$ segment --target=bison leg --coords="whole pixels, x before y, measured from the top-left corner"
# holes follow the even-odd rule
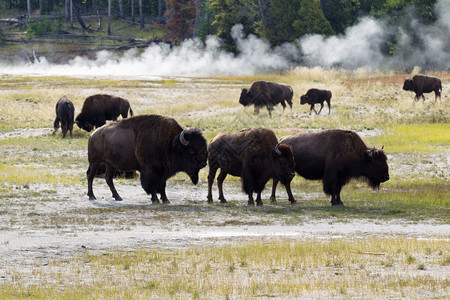
[[[318,116],[321,112],[324,106],[324,103],[323,102],[319,103],[321,104],[321,107],[318,113],[316,111],[316,113]]]
[[[73,124],[72,122],[69,126],[68,124],[68,128],[70,133],[70,138],[73,138]]]
[[[438,88],[436,91],[435,89],[435,101],[436,103],[438,96],[440,101],[441,99],[441,94]]]
[[[161,203],[160,202],[157,196],[156,192],[152,192],[151,195],[151,200],[153,204],[157,203]]]
[[[96,162],[94,163],[90,163],[90,164],[87,171],[88,191],[87,195],[89,196],[89,200],[96,200],[96,198],[93,192],[93,188],[92,187],[94,178],[97,172],[97,169],[100,164],[100,162]]]
[[[157,192],[160,193],[162,202],[165,204],[169,204],[170,202],[167,197],[165,190],[166,186],[166,182],[164,181],[163,183],[162,181],[159,187]]]
[[[151,195],[151,199],[152,203],[159,203],[158,196],[157,198],[156,192],[157,188],[154,182],[157,177],[157,175],[149,168],[144,168],[141,173],[140,176],[141,184],[142,188],[146,191],[147,194]]]
[[[310,109],[310,114],[308,115],[311,115],[312,111],[313,109],[317,115],[317,112],[314,107],[315,105],[316,104],[311,104]]]
[[[56,117],[54,121],[54,130],[52,134],[53,135],[55,134],[59,127],[59,124],[60,122],[58,117]]]
[[[248,195],[248,205],[250,206],[254,206],[253,192],[250,192]]]
[[[270,119],[272,116],[272,111],[274,110],[273,106],[267,106],[267,107],[269,114]]]
[[[329,115],[331,112],[331,104],[329,100],[327,102],[329,110]]]
[[[273,180],[272,191],[270,199],[272,204],[276,204],[277,203],[276,196],[276,188],[279,180],[278,180],[274,178]]]
[[[260,110],[259,106],[254,106],[254,115],[258,115],[259,114],[259,110]]]
[[[263,206],[263,203],[261,197],[261,192],[257,192],[257,196],[256,201],[257,206]]]
[[[112,195],[115,199],[117,201],[121,201],[123,200],[116,190],[114,185],[113,182],[113,178],[116,171],[116,169],[110,165],[107,165],[105,177],[106,182],[108,185],[112,193]]]
[[[227,175],[227,172],[226,172],[221,169],[221,170],[218,177],[217,178],[219,193],[219,197],[220,203],[224,204],[227,203],[227,202],[224,196],[223,191],[223,183]]]
[[[63,122],[65,123],[61,123],[62,135],[63,133],[63,138],[66,138],[67,133],[68,129],[68,125],[67,122]]]
[[[218,168],[217,165],[213,165],[210,160],[209,162],[209,166],[208,183],[208,189],[207,202],[209,203],[213,203],[212,190],[212,186],[214,182],[215,175]]]

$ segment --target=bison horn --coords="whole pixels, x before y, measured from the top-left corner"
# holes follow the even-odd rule
[[[281,155],[281,151],[279,150],[279,146],[281,142],[279,142],[275,147],[275,149],[274,150],[277,155]]]
[[[380,148],[383,150],[384,149],[384,145]]]
[[[189,141],[185,139],[184,134],[185,134],[185,130],[183,130],[180,134],[180,135],[179,139],[181,144],[185,146],[187,146],[189,143]]]
[[[370,151],[369,154],[370,157],[372,157],[373,152],[374,154],[375,148],[374,146]]]

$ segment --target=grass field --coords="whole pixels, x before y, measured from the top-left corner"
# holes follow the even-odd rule
[[[434,102],[434,95],[426,94],[426,101],[414,102],[414,94],[400,89],[407,74],[348,72],[333,70],[298,68],[284,74],[218,78],[104,79],[39,76],[1,76],[0,84],[0,231],[6,234],[21,231],[25,239],[31,232],[52,229],[57,237],[81,236],[87,232],[131,231],[142,226],[148,235],[162,228],[172,231],[208,226],[238,229],[248,226],[290,226],[324,221],[330,224],[381,224],[389,228],[389,224],[424,224],[448,227],[449,223],[450,136],[449,73],[436,73],[443,81],[442,101]],[[317,298],[446,298],[450,293],[450,248],[448,231],[433,237],[426,234],[385,236],[377,232],[369,235],[319,238],[315,237],[284,239],[266,237],[252,241],[227,240],[202,246],[185,245],[181,250],[150,245],[123,247],[109,246],[106,251],[88,251],[63,257],[53,256],[42,265],[38,258],[20,267],[26,255],[16,262],[2,261],[3,269],[0,273],[0,298],[70,298],[116,298],[125,299],[148,298]],[[239,130],[246,127],[264,126],[273,129],[277,136],[335,128],[356,130],[369,146],[383,147],[388,155],[391,179],[375,192],[361,182],[353,182],[343,188],[342,197],[345,207],[331,207],[319,182],[311,182],[295,176],[292,186],[297,205],[289,205],[283,187],[278,188],[278,204],[269,204],[270,181],[263,195],[264,208],[248,208],[237,177],[225,180],[225,194],[230,196],[229,206],[217,204],[217,187],[213,192],[215,204],[207,206],[205,198],[207,167],[200,172],[200,185],[194,189],[183,173],[168,181],[170,206],[151,206],[149,197],[135,193],[143,192],[138,181],[117,180],[115,186],[132,193],[124,201],[124,206],[109,206],[107,196],[106,206],[89,204],[86,197],[87,133],[75,127],[73,139],[62,139],[60,130],[52,136],[56,101],[64,95],[73,101],[77,115],[85,98],[96,93],[107,93],[127,98],[136,114],[156,113],[173,117],[184,127],[199,127],[209,142],[218,132]],[[263,108],[258,116],[253,114],[253,108],[244,108],[238,104],[240,89],[259,79],[283,82],[294,88],[294,109],[276,107],[271,119]],[[320,116],[309,115],[309,107],[299,105],[299,97],[312,87],[331,89],[333,93],[331,115],[325,106]],[[94,189],[110,193],[104,180],[95,180]],[[17,242],[9,237],[0,241],[4,251]]]

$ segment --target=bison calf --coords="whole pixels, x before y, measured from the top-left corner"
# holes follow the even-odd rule
[[[435,95],[435,102],[437,99],[437,97],[441,98],[442,84],[440,79],[435,77],[426,76],[420,75],[416,75],[411,79],[407,79],[404,81],[403,90],[408,91],[414,91],[416,95],[414,99],[418,101],[421,96],[425,102],[425,98],[423,93],[429,93],[434,91]]]
[[[284,110],[286,106],[285,101],[289,104],[290,108],[292,108],[292,103],[293,91],[291,87],[286,85],[271,82],[263,81],[257,81],[251,84],[250,89],[242,89],[239,101],[243,106],[247,106],[254,105],[255,109],[255,114],[259,113],[259,109],[264,106],[268,109],[270,118],[274,106],[280,103],[283,107]]]
[[[296,172],[303,177],[310,180],[322,180],[323,184],[323,190],[327,195],[331,195],[331,205],[343,205],[340,196],[341,188],[354,178],[361,178],[365,180],[374,188],[378,188],[381,183],[389,180],[387,157],[382,149],[371,148],[367,147],[358,134],[352,131],[338,130],[327,130],[318,133],[302,134],[288,136],[281,139],[281,142],[287,144],[292,148],[294,156]],[[290,202],[295,201],[288,182],[286,188]],[[274,180],[271,199],[275,199],[277,181]]]
[[[146,192],[151,195],[152,203],[159,202],[157,195],[159,193],[163,203],[169,203],[165,190],[167,180],[178,172],[184,172],[188,174],[194,184],[198,184],[198,176],[199,170],[206,166],[207,156],[207,143],[200,130],[195,128],[183,129],[174,119],[156,115],[142,115],[121,120],[99,128],[90,135],[88,146],[88,153],[89,167],[87,171],[88,189],[88,195],[91,200],[95,199],[92,186],[98,167],[103,162],[106,166],[105,179],[116,201],[123,200],[114,188],[113,179],[116,170],[129,171],[136,170],[140,172],[141,185]]]
[[[314,89],[309,89],[306,94],[301,96],[300,99],[300,104],[302,105],[306,104],[310,104],[310,116],[313,109],[316,113],[316,115],[320,114],[320,113],[324,106],[324,101],[326,101],[328,105],[329,109],[329,115],[331,111],[331,99],[332,95],[331,91],[327,90],[323,90],[312,88]],[[320,108],[319,112],[317,112],[314,107],[315,105],[320,103],[321,104],[321,108]]]
[[[106,124],[106,120],[111,120],[116,121],[120,114],[123,118],[127,118],[129,112],[132,117],[133,113],[128,100],[110,95],[98,94],[87,97],[84,102],[80,114],[76,118],[75,122],[80,128],[90,132],[94,127],[98,128]]]
[[[221,169],[218,177],[219,199],[221,203],[227,203],[223,193],[223,182],[228,174],[235,176],[241,177],[242,181],[243,189],[248,195],[248,205],[254,205],[253,192],[257,193],[257,197],[256,201],[257,205],[263,205],[261,198],[261,193],[270,178],[276,178],[284,184],[289,184],[295,174],[293,154],[291,148],[284,144],[279,144],[273,130],[262,128],[254,128],[252,129],[246,129],[235,133],[219,134],[212,140],[208,148],[208,161],[209,165],[208,186],[208,202],[212,204],[212,187],[217,169]]]
[[[70,137],[73,137],[72,131],[73,133],[74,113],[75,109],[73,103],[65,96],[59,99],[56,105],[56,117],[54,121],[54,130],[53,134],[55,134],[61,123],[61,127],[63,138],[65,138],[68,130],[70,133]]]

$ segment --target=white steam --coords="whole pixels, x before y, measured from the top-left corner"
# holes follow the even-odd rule
[[[315,35],[305,37],[292,44],[286,44],[272,49],[267,42],[252,35],[245,36],[242,25],[234,25],[231,33],[238,49],[238,55],[221,50],[221,40],[216,37],[209,37],[204,43],[196,39],[187,40],[177,47],[171,47],[165,44],[153,44],[143,51],[131,50],[120,56],[108,51],[99,51],[94,59],[86,57],[77,57],[64,64],[49,63],[44,56],[32,63],[19,63],[9,64],[0,61],[0,74],[33,75],[100,76],[148,77],[153,76],[193,76],[248,75],[279,70],[284,70],[296,65],[331,67],[338,67],[349,69],[366,68],[370,70],[411,69],[415,66],[425,69],[450,69],[450,0],[439,0],[434,8],[438,19],[433,25],[424,25],[411,16],[408,28],[413,28],[412,32],[408,32],[404,29],[391,26],[386,22],[368,17],[361,19],[359,23],[347,29],[344,34],[330,37]],[[398,44],[394,55],[388,55],[386,49],[387,41],[394,36]],[[420,43],[420,47],[412,47]]]
[[[385,39],[386,31],[382,24],[371,18],[363,18],[360,23],[347,29],[344,35],[340,36],[325,37],[320,35],[314,35],[305,37],[298,42],[304,55],[303,58],[306,63],[311,66],[318,65],[326,67],[333,67],[338,66],[347,69],[354,69],[362,66],[372,68],[376,68],[381,65],[385,58],[382,54],[380,49]]]
[[[297,41],[303,53],[303,60],[308,66],[339,67],[347,69],[354,69],[364,67],[372,70],[377,69],[411,69],[416,66],[425,69],[450,69],[450,0],[439,0],[435,6],[437,21],[432,25],[421,24],[410,12],[408,28],[412,28],[408,33],[401,27],[393,26],[381,20],[376,20],[370,17],[363,18],[359,23],[347,29],[344,35],[328,37],[317,35],[308,36]],[[393,36],[398,41],[394,54],[388,56],[386,46],[388,41],[392,41]]]
[[[239,52],[238,56],[221,50],[221,41],[216,37],[209,37],[204,44],[198,39],[187,40],[177,47],[171,47],[166,44],[153,44],[140,53],[135,49],[127,51],[123,56],[118,56],[112,52],[106,51],[97,52],[95,60],[85,57],[77,57],[65,64],[51,64],[43,56],[33,63],[25,63],[21,65],[5,66],[0,65],[0,74],[44,74],[78,76],[198,76],[225,75],[249,75],[257,73],[285,69],[289,67],[285,51],[281,51],[277,48],[272,50],[269,44],[253,35],[245,37],[242,30],[242,25],[238,24],[232,28],[233,37],[236,41]]]

